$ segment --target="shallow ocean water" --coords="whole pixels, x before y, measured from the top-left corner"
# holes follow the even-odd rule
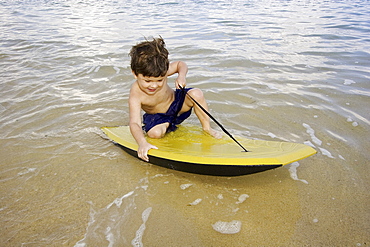
[[[366,1],[119,1],[1,1],[0,6],[0,65],[1,69],[0,98],[0,161],[0,213],[2,246],[368,246],[370,241],[369,178],[370,97],[370,36],[370,7]],[[147,37],[160,35],[165,39],[171,60],[184,60],[189,66],[187,86],[201,88],[205,94],[212,114],[233,134],[254,138],[311,144],[318,151],[316,155],[275,170],[245,176],[228,178],[196,175],[171,170],[151,165],[128,155],[104,137],[99,127],[128,124],[128,92],[133,79],[129,66],[128,52],[132,46]],[[196,117],[192,116],[187,122],[198,125]]]

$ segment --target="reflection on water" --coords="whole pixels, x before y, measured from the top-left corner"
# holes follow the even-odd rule
[[[0,240],[4,246],[92,246],[96,245],[119,246],[262,246],[324,245],[329,246],[365,246],[369,239],[369,167],[369,81],[370,75],[369,4],[362,0],[348,2],[286,1],[134,1],[67,1],[3,1],[0,5],[1,34],[0,135],[1,231]],[[159,35],[166,40],[171,60],[183,60],[189,65],[188,86],[202,88],[208,100],[212,114],[232,133],[255,138],[305,143],[314,147],[319,154],[286,167],[254,175],[233,178],[200,176],[173,171],[147,164],[129,156],[105,138],[98,127],[128,124],[128,91],[133,80],[129,66],[128,50],[145,37]],[[214,229],[229,226],[233,234],[224,234]],[[198,124],[194,115],[188,122]]]

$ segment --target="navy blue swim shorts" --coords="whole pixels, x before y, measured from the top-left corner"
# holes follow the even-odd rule
[[[178,125],[181,123],[191,115],[191,109],[188,111],[178,115],[183,105],[186,96],[186,92],[192,88],[188,88],[184,90],[180,89],[176,89],[175,94],[175,98],[166,113],[162,113],[150,114],[145,113],[143,116],[143,125],[144,123],[143,129],[147,132],[156,125],[164,123],[169,122],[170,124],[167,130],[169,132],[176,130]]]

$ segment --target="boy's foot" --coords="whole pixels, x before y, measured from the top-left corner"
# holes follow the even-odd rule
[[[205,132],[206,132],[212,136],[217,139],[221,139],[222,137],[222,133],[214,130],[212,129],[208,130],[210,131],[205,130]]]

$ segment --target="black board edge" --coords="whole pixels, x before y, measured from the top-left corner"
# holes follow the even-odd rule
[[[154,156],[148,155],[149,159],[149,163],[163,167],[179,171],[198,174],[204,175],[219,176],[227,176],[225,177],[238,176],[252,174],[269,170],[277,168],[282,166],[281,164],[273,165],[244,165],[246,166],[238,165],[221,165],[205,164],[201,164],[171,160]],[[123,149],[127,153],[137,158],[138,158],[137,151],[131,149],[121,145],[118,143],[114,143]]]

